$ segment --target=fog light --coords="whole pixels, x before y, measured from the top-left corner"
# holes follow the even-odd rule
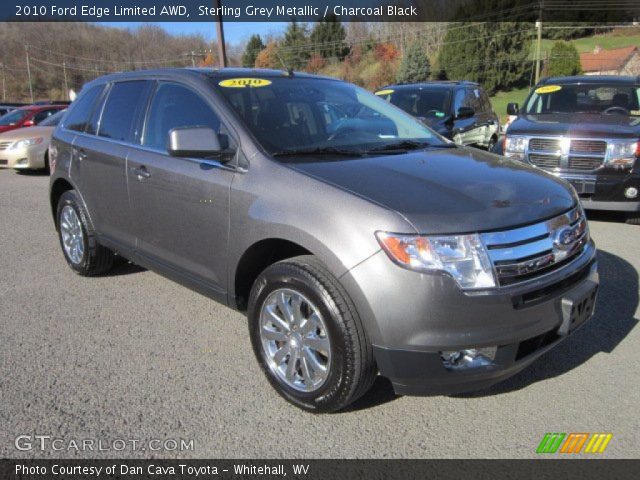
[[[497,350],[497,346],[491,346],[493,347],[475,348],[467,349],[456,351],[441,351],[440,354],[445,368],[449,370],[456,370],[467,369],[491,366],[495,364],[493,363]]]
[[[27,165],[28,163],[28,158],[22,158],[18,160],[17,159],[16,165]]]
[[[633,199],[637,197],[638,195],[638,189],[634,187],[628,187],[630,188],[626,188],[624,192],[626,198]]]

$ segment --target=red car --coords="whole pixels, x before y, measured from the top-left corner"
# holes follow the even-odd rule
[[[24,127],[34,126],[60,110],[67,108],[67,105],[32,105],[16,109],[0,117],[0,133]]]

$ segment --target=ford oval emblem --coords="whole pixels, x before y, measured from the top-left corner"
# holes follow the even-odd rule
[[[553,236],[553,242],[554,246],[560,249],[567,249],[571,247],[575,242],[577,238],[577,227],[564,226],[554,231]]]

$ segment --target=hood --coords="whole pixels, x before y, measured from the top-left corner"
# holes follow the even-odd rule
[[[509,228],[535,222],[561,213],[576,205],[570,187],[562,180],[526,165],[485,152],[468,148],[434,149],[397,155],[377,156],[329,161],[325,158],[310,162],[308,158],[288,163],[289,167],[325,182],[342,188],[400,213],[421,233],[434,234],[475,232]]]
[[[542,115],[520,115],[508,128],[508,133],[514,135],[558,135],[608,137],[617,138],[640,137],[640,117],[631,117],[622,115],[586,114],[544,114]]]
[[[51,126],[36,126],[32,127],[19,128],[0,134],[0,141],[16,141],[36,137],[42,137],[46,140],[50,139],[55,128]]]

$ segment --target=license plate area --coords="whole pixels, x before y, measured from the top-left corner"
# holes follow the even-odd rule
[[[570,179],[566,179],[574,188],[579,195],[594,194],[595,192],[596,183],[595,180],[586,180]]]
[[[598,286],[595,282],[587,281],[578,289],[570,292],[561,299],[562,322],[558,330],[558,334],[563,336],[568,334],[580,326],[592,316],[594,312],[597,296]]]

